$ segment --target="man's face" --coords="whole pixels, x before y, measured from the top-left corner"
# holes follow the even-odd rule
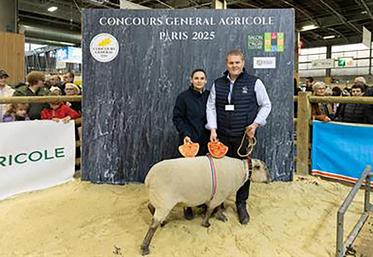
[[[67,73],[63,75],[63,81],[66,83],[73,83],[73,78],[69,75],[71,74]]]
[[[5,86],[6,84],[7,77],[6,76],[2,76],[1,78],[0,76],[0,86]]]
[[[59,81],[59,80],[58,76],[53,76],[50,80],[51,86],[55,86],[58,85]]]
[[[305,82],[306,86],[309,87],[313,84],[312,83],[309,79],[306,79]]]
[[[44,81],[42,80],[38,80],[36,84],[34,85],[38,88],[40,88],[44,87]]]
[[[227,57],[227,61],[226,63],[228,72],[231,77],[236,77],[242,73],[244,65],[244,60],[242,60],[241,56],[237,55],[230,55]]]
[[[361,96],[363,93],[361,89],[359,88],[352,88],[351,91],[351,95],[354,96]]]

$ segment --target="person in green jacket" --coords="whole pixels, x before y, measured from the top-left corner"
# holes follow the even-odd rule
[[[28,85],[21,84],[16,87],[13,96],[46,96],[49,94],[49,90],[46,88],[44,84],[45,78],[44,74],[42,72],[32,71],[27,75],[26,79],[28,83]],[[31,120],[38,119],[40,119],[40,115],[41,111],[45,108],[48,108],[48,103],[31,103],[28,111],[28,115]]]

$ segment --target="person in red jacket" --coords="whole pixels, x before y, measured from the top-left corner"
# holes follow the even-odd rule
[[[73,120],[79,118],[80,114],[76,111],[72,109],[68,106],[62,102],[57,101],[53,102],[49,102],[50,108],[44,108],[41,113],[41,119],[46,120],[62,121],[66,123],[67,122],[73,119]],[[52,96],[57,96],[61,95],[61,92],[57,90],[52,90],[49,95]]]

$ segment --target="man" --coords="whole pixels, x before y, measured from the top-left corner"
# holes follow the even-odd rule
[[[247,73],[244,68],[245,61],[242,52],[238,50],[231,50],[226,57],[226,62],[227,70],[222,77],[216,79],[211,89],[207,105],[207,123],[206,128],[210,130],[210,141],[215,141],[218,139],[229,148],[227,155],[236,158],[241,158],[236,154],[239,147],[244,133],[251,138],[255,136],[256,129],[261,126],[264,126],[267,118],[271,110],[271,103],[267,94],[265,87],[260,79]],[[247,224],[250,218],[246,208],[250,185],[250,179],[238,190],[236,197],[236,205],[240,223]]]
[[[28,83],[28,85],[22,85],[17,88],[13,95],[16,96],[44,96],[48,95],[49,91],[48,89],[44,87],[44,84],[45,78],[44,74],[40,72],[32,71],[27,75],[26,79]],[[30,106],[28,114],[30,119],[32,120],[36,119],[40,119],[40,114],[42,110],[42,109],[47,108],[50,106],[46,103],[31,103]]]
[[[313,92],[313,87],[314,81],[313,77],[307,77],[305,81],[306,87],[305,91]]]
[[[8,85],[7,84],[7,80],[9,77],[9,76],[6,71],[2,70],[0,70],[0,97],[9,97],[13,95],[14,89],[13,89]],[[0,104],[0,122],[4,121],[3,120],[3,115],[5,114],[7,107],[7,105],[5,104]]]
[[[373,124],[373,104],[366,104],[365,109],[365,114],[366,120],[368,124]],[[365,96],[372,97],[373,97],[373,87],[368,87],[367,92],[366,90]]]
[[[365,104],[344,104],[340,106],[336,115],[336,120],[344,122],[359,123],[366,123],[367,119],[366,114],[366,108],[367,108]],[[363,96],[365,92],[365,84],[362,82],[355,82],[351,88],[351,95],[354,96]]]
[[[65,95],[65,87],[67,83],[74,83],[74,77],[75,77],[74,73],[69,71],[70,72],[68,72],[63,75],[63,79],[62,84],[61,82],[59,86],[61,90],[63,95]]]

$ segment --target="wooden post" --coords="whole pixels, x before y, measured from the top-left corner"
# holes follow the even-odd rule
[[[309,156],[309,145],[310,131],[311,109],[311,105],[308,98],[312,94],[309,92],[299,92],[298,97],[298,112],[296,128],[297,138],[297,143],[296,147],[297,151],[296,162],[296,170],[297,174],[304,175],[309,175],[309,162],[308,164]]]

